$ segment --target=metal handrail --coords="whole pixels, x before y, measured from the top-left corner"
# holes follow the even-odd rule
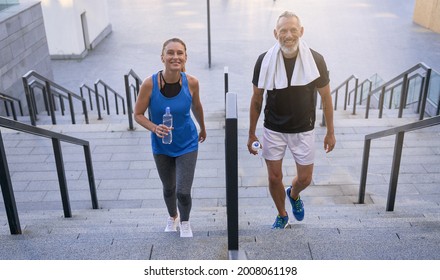
[[[34,105],[34,111],[37,115],[38,114],[38,110],[35,99],[35,93],[34,88],[38,88],[42,91],[44,102],[45,108],[47,112],[48,116],[50,116],[50,112],[48,98],[46,89],[45,84],[44,84],[37,80],[32,80],[29,84],[31,96],[32,104],[33,107]],[[54,107],[54,110],[58,110],[56,108],[56,104],[54,101],[53,97],[58,97],[60,103],[61,113],[64,117],[65,113],[64,99],[65,99],[69,101],[68,97],[60,93],[55,89],[54,88],[51,97],[52,95],[52,103]],[[35,114],[35,118],[37,119],[37,117]]]
[[[17,102],[18,104],[21,115],[22,116],[24,115],[20,99],[10,96],[0,92],[0,99],[4,101],[4,103],[6,115],[7,116],[9,117],[12,112],[13,119],[16,120],[17,120],[17,116],[14,104],[14,102]],[[7,105],[8,103],[11,108],[11,113],[10,113]]]
[[[31,78],[34,78],[44,82],[44,86],[48,97],[48,102],[50,114],[52,120],[52,124],[56,124],[56,117],[54,111],[53,93],[52,88],[56,89],[59,93],[66,94],[69,101],[69,105],[71,114],[72,124],[76,123],[75,119],[73,102],[73,98],[74,98],[80,101],[82,105],[83,113],[85,117],[85,121],[87,124],[89,123],[87,110],[86,103],[85,99],[73,92],[67,89],[45,77],[39,74],[35,71],[31,70],[22,77],[23,84],[28,105],[30,119],[32,125],[36,126],[36,115],[35,108],[33,104],[35,100],[32,100],[32,96],[30,82]]]
[[[83,83],[80,87],[80,96],[84,98],[83,88],[84,89],[86,89],[88,93],[89,100],[90,110],[93,110],[93,105],[92,96],[92,92],[95,96],[95,101],[96,99],[96,98],[100,98],[102,101],[103,106],[103,110],[105,110],[106,109],[104,99],[104,97],[95,91],[93,87],[93,89],[87,85]],[[100,110],[99,106],[97,109]]]
[[[398,105],[404,107],[402,108],[406,108],[409,104],[407,103],[408,95],[408,91],[410,83],[413,79],[420,77],[422,80],[419,97],[417,101],[411,103],[419,103],[420,106],[420,101],[422,97],[423,91],[423,86],[425,79],[426,78],[419,73],[417,73],[407,78],[406,81],[402,81],[398,83],[393,85],[391,88],[387,89],[384,91],[382,91],[379,97],[379,106],[378,104],[379,111],[379,118],[382,118],[383,114],[383,110],[385,107],[385,96],[389,91],[390,95],[390,99],[388,104],[388,108],[391,109],[392,107],[392,103],[394,94],[394,90],[398,87],[402,86],[402,90],[405,89],[407,90],[405,94],[403,93],[400,94],[404,94],[404,97],[401,104]],[[418,107],[417,111],[418,113],[420,109]],[[406,84],[403,83],[406,82]]]
[[[369,114],[370,100],[373,95],[380,92],[380,99],[383,99],[387,87],[392,85],[399,80],[403,79],[402,83],[403,85],[399,108],[398,118],[402,117],[404,106],[403,106],[406,100],[408,92],[408,75],[413,72],[422,69],[426,71],[425,79],[424,84],[423,90],[420,101],[420,105],[419,120],[423,120],[426,103],[429,87],[430,78],[432,69],[424,63],[419,63],[414,66],[403,72],[389,81],[383,84],[379,87],[369,92],[367,100],[367,104],[366,109],[365,118],[368,118]],[[379,101],[379,108],[382,108],[383,102]],[[382,116],[379,114],[379,118]]]
[[[385,93],[390,92],[391,96],[390,97],[390,101],[388,105],[388,108],[391,109],[392,107],[392,101],[394,93],[394,91],[397,87],[402,86],[403,86],[403,81],[400,82],[396,84],[386,91],[387,92]],[[408,85],[410,84],[411,80],[416,78],[419,77],[423,79],[424,79],[424,77],[418,73],[416,73],[408,78]]]
[[[346,110],[348,94],[348,90],[349,84],[351,80],[355,80],[355,85],[356,83],[355,89],[357,89],[358,79],[358,77],[354,75],[352,75],[349,77],[342,83],[331,92],[332,95],[335,94],[335,99],[334,110],[337,110],[338,95],[338,91],[342,88],[345,87],[345,95],[344,110]]]
[[[83,146],[84,153],[88,177],[92,205],[93,209],[98,209],[98,202],[96,190],[90,146],[89,142],[84,140],[29,125],[2,117],[0,117],[0,127],[3,127],[51,139],[55,158],[55,163],[57,170],[58,177],[64,214],[65,218],[72,217],[68,192],[61,146],[61,142],[65,142]],[[0,181],[11,234],[21,234],[21,229],[14,195],[4,145],[0,129]]]
[[[331,95],[335,94],[334,106],[334,110],[337,110],[338,98],[338,94],[339,90],[345,86],[345,93],[344,110],[346,110],[347,106],[348,90],[350,81],[355,79],[355,103],[356,101],[357,97],[358,79],[359,78],[354,75],[349,76],[346,80],[333,90],[332,89]],[[322,126],[326,126],[325,116],[326,115],[322,114],[322,120],[321,124]],[[353,110],[353,114],[355,114],[356,108],[356,104],[355,104]],[[322,101],[321,99],[320,108],[321,110],[322,108]]]
[[[139,94],[140,86],[142,83],[142,79],[133,71],[135,70],[130,69],[127,74],[124,75],[125,88],[126,94],[127,109],[128,113],[129,129],[132,130],[134,129],[133,120],[133,100],[136,102],[137,96]],[[135,84],[130,83],[130,78],[134,79]],[[134,98],[132,100],[131,96],[133,94]]]
[[[366,135],[365,137],[363,155],[361,174],[358,203],[363,204],[365,199],[366,184],[369,158],[371,143],[372,140],[389,136],[396,135],[391,172],[386,211],[393,211],[396,194],[400,165],[402,153],[404,136],[405,132],[412,131],[440,124],[440,116],[436,116],[434,117],[412,123],[389,129]]]
[[[369,83],[369,93],[372,89],[373,80],[372,82],[371,79],[367,78],[359,85],[358,86],[356,89],[352,89],[348,94],[348,105],[350,105],[350,98],[352,93],[356,90],[360,88],[360,92],[359,105],[362,105],[363,97],[364,85],[367,83]]]
[[[107,114],[110,115],[110,111],[108,95],[108,91],[112,92],[114,96],[115,100],[116,113],[119,115],[119,111],[118,100],[120,98],[123,109],[123,114],[127,114],[126,113],[124,98],[116,91],[103,81],[99,79],[95,82],[94,86],[96,94],[96,99],[97,107],[99,107],[99,101],[98,96],[100,96],[98,88],[98,85],[102,85],[104,88],[104,93],[107,110]],[[101,115],[99,113],[98,119],[102,119]]]

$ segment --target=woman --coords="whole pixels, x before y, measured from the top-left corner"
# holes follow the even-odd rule
[[[169,214],[165,231],[170,232],[176,231],[179,226],[181,237],[193,237],[189,219],[192,203],[191,192],[198,152],[198,143],[204,142],[206,138],[203,109],[199,94],[199,84],[197,78],[185,73],[185,64],[187,60],[186,44],[178,38],[173,38],[166,41],[163,45],[161,59],[164,65],[164,69],[144,80],[141,86],[134,111],[135,121],[151,132],[152,149],[154,158],[163,187],[164,198]],[[162,118],[168,106],[173,116],[173,127],[168,127],[162,124]],[[162,138],[172,131],[172,144],[162,144]],[[192,111],[200,127],[199,134],[189,112]],[[147,107],[149,118],[144,117]],[[177,209],[180,214],[180,222],[179,217]]]

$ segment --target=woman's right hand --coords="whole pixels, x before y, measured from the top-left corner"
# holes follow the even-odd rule
[[[167,135],[169,134],[169,132],[174,128],[172,127],[168,127],[162,124],[158,124],[160,125],[157,125],[154,131],[157,137],[162,138]]]

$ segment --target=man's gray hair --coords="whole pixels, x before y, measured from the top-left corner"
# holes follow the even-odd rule
[[[299,26],[303,26],[301,24],[300,18],[294,13],[289,11],[287,11],[283,12],[278,18],[277,23],[277,26],[281,18],[288,18],[295,17],[297,19]]]

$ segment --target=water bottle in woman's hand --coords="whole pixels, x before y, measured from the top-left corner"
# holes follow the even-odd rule
[[[172,133],[171,128],[173,125],[173,117],[170,112],[170,107],[166,107],[165,113],[163,116],[163,125],[167,126],[169,129],[168,134],[163,136],[162,141],[162,143],[165,144],[171,144],[172,142]]]

